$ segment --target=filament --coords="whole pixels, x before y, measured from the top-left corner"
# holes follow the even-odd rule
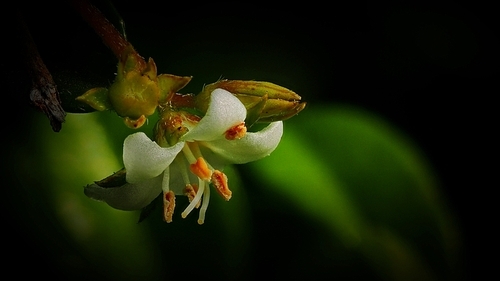
[[[188,145],[188,143],[187,141],[182,150],[186,158],[190,164],[196,162],[196,158],[193,154]]]
[[[205,189],[205,183],[203,180],[199,179],[199,186],[198,191],[196,195],[185,210],[181,213],[182,218],[186,218],[189,214],[195,207],[199,201],[200,201]]]
[[[200,211],[199,210],[199,215],[198,224],[200,224],[200,225],[204,223],[205,215],[206,211],[208,207],[210,196],[210,187],[207,183],[205,186],[205,191],[204,193],[202,205]]]

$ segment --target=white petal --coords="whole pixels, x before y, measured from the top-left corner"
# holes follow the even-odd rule
[[[163,176],[162,175],[143,181],[137,184],[132,184],[128,183],[120,187],[106,188],[101,187],[96,184],[88,185],[84,190],[85,195],[96,200],[103,201],[114,208],[122,210],[138,210],[144,208],[157,197],[161,192],[161,183]]]
[[[216,89],[211,94],[210,103],[205,116],[200,121],[197,126],[196,126],[182,137],[181,140],[186,141],[211,141],[223,137],[223,134],[230,128],[243,122],[246,117],[246,109],[239,99],[226,90],[220,89]]]
[[[229,163],[240,164],[257,160],[269,155],[276,148],[280,141],[283,133],[283,121],[273,122],[261,131],[253,133],[251,132],[246,134],[242,139],[236,140],[230,140],[222,139],[210,142],[204,142],[200,144],[205,146],[214,152],[219,157],[225,160]]]
[[[176,156],[181,150],[184,144],[182,141],[171,147],[165,148],[161,147],[142,132],[138,132],[127,137],[124,142],[123,157],[124,165],[127,171],[126,178],[127,182],[132,183],[138,183],[157,176],[164,171],[167,166],[170,165]]]

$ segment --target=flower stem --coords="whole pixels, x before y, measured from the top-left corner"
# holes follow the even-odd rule
[[[90,25],[103,41],[106,46],[109,47],[116,57],[121,61],[126,59],[126,55],[130,55],[129,51],[134,48],[129,48],[127,53],[127,47],[132,45],[125,38],[96,7],[86,0],[73,0],[72,2],[74,7],[80,14],[86,22]],[[136,56],[136,60],[143,70],[146,66],[146,61],[134,49],[132,55]]]

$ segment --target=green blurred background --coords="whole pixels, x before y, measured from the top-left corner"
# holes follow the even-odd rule
[[[301,114],[285,122],[283,141],[270,157],[254,163],[226,168],[234,195],[229,203],[213,196],[204,226],[197,225],[194,214],[183,221],[178,214],[187,201],[179,197],[177,213],[172,224],[163,223],[159,209],[138,225],[138,212],[120,212],[83,196],[83,186],[121,169],[122,140],[131,132],[114,113],[69,114],[60,133],[53,133],[45,116],[28,105],[29,84],[18,60],[20,47],[13,21],[3,22],[5,55],[1,62],[5,106],[3,168],[7,194],[2,205],[9,263],[2,266],[23,265],[28,271],[36,264],[39,276],[107,280],[176,280],[208,277],[221,280],[253,280],[263,278],[332,280],[468,280],[478,276],[474,270],[472,257],[477,254],[476,219],[471,212],[482,210],[475,205],[481,194],[475,166],[483,147],[477,145],[477,138],[488,138],[478,123],[488,118],[484,103],[498,71],[490,68],[499,63],[499,41],[491,26],[492,14],[488,9],[448,2],[414,5],[400,5],[356,3],[272,8],[258,3],[198,5],[190,2],[166,9],[164,1],[115,3],[115,7],[125,21],[128,38],[143,57],[154,57],[160,73],[195,76],[183,93],[197,93],[203,85],[221,78],[270,81],[296,91],[309,104]],[[67,3],[50,1],[44,4],[19,5],[41,54],[58,83],[66,107],[85,88],[109,85],[116,70],[116,59]],[[144,130],[151,130],[155,118]]]

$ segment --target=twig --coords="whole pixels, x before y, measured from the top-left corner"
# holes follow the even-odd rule
[[[18,24],[21,30],[21,36],[23,39],[25,48],[25,60],[29,73],[32,82],[32,86],[30,92],[30,99],[33,104],[43,112],[45,113],[49,120],[53,131],[59,132],[65,119],[66,114],[62,106],[58,90],[53,78],[43,61],[30,33],[20,13],[18,13],[17,18]]]
[[[125,38],[96,7],[86,0],[72,0],[73,5],[83,18],[94,30],[101,38],[106,46],[108,46],[114,54],[119,60],[125,59],[123,56],[127,55],[125,51],[127,47],[132,46]],[[138,53],[134,51],[133,54],[137,59],[138,64],[142,68],[146,68],[146,61]],[[129,48],[128,51],[133,50],[133,48]]]

